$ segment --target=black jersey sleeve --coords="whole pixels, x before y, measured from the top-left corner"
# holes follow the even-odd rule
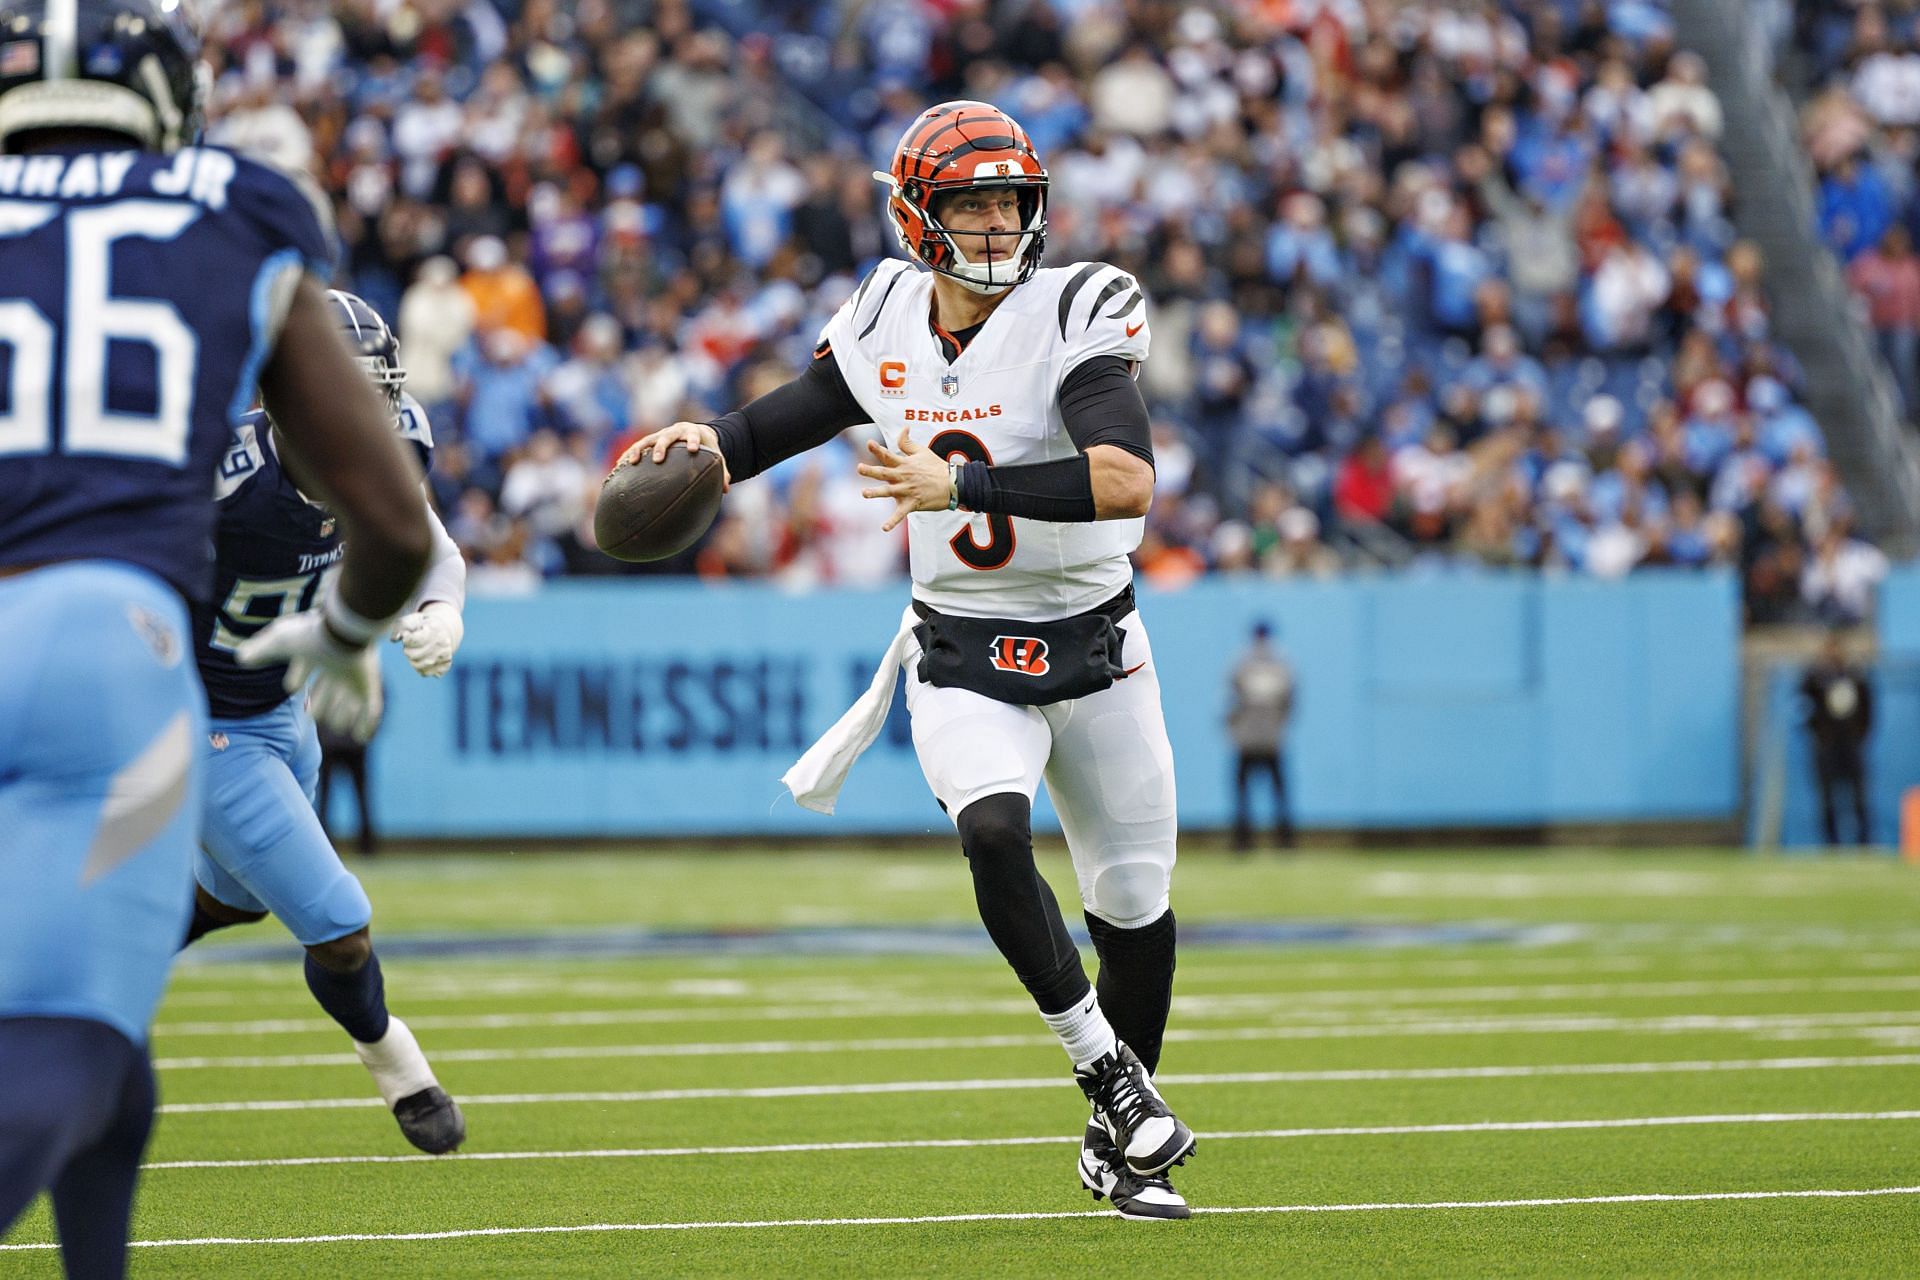
[[[757,475],[781,461],[825,443],[846,428],[871,420],[849,389],[832,352],[821,349],[798,377],[713,422],[730,478],[737,481]]]
[[[1116,356],[1097,356],[1075,367],[1063,380],[1059,398],[1064,425],[1077,448],[1084,452],[1095,445],[1106,444],[1115,446],[1153,464],[1149,413],[1127,360]]]

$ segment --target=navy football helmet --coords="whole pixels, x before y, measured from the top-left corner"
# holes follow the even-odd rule
[[[342,290],[328,290],[328,304],[355,360],[387,402],[397,421],[400,416],[406,372],[400,362],[398,342],[391,328],[374,308],[358,295]]]
[[[9,150],[16,135],[45,130],[100,130],[128,137],[145,149],[169,152],[195,140],[201,127],[200,37],[182,0],[0,0],[0,150]]]

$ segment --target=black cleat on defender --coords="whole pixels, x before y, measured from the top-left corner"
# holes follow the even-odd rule
[[[1191,1209],[1164,1174],[1141,1176],[1128,1168],[1103,1125],[1096,1120],[1090,1120],[1085,1131],[1079,1159],[1080,1179],[1096,1200],[1109,1199],[1121,1217],[1139,1220],[1183,1220],[1191,1217]]]
[[[1143,1064],[1129,1047],[1119,1042],[1115,1051],[1076,1071],[1076,1079],[1093,1106],[1096,1119],[1104,1123],[1131,1172],[1141,1175],[1156,1174],[1183,1161],[1197,1146],[1193,1132],[1175,1117],[1157,1092]]]
[[[391,1108],[403,1134],[417,1149],[435,1155],[453,1152],[464,1142],[466,1135],[464,1118],[456,1102],[441,1087],[433,1086],[402,1098]]]

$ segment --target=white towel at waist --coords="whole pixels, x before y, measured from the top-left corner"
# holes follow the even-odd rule
[[[895,685],[905,653],[913,642],[913,629],[919,620],[909,606],[867,690],[780,778],[801,807],[832,815],[840,791],[855,761],[875,740],[884,727],[892,702]]]

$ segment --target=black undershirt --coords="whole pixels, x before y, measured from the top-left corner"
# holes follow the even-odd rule
[[[826,443],[846,428],[872,421],[848,387],[837,361],[823,343],[806,369],[796,378],[713,422],[731,479],[738,481],[757,475],[781,461]],[[1082,453],[1096,445],[1110,444],[1153,464],[1149,411],[1132,376],[1131,363],[1117,356],[1097,356],[1076,367],[1064,378],[1059,395],[1062,417],[1069,436]],[[965,344],[981,326],[950,335]]]
[[[949,332],[934,328],[933,332],[949,364],[956,360],[985,324],[985,320],[967,328]]]

